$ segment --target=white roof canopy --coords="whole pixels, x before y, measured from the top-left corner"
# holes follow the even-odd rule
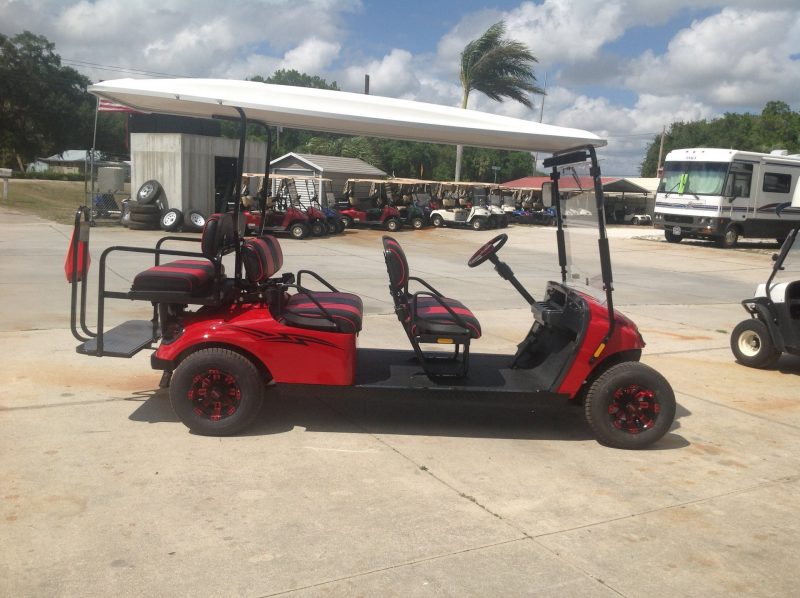
[[[523,151],[559,152],[586,145],[603,146],[606,141],[587,131],[553,126],[470,110],[406,100],[336,91],[266,84],[248,81],[209,79],[121,79],[107,81],[90,86],[89,91],[98,96],[143,112],[160,113],[206,118],[218,116],[239,118],[236,107],[243,109],[249,120],[301,129],[346,134]]]

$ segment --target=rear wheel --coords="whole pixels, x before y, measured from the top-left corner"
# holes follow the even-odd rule
[[[600,443],[614,448],[633,449],[645,448],[661,438],[669,429],[674,420],[676,405],[673,390],[665,378],[655,370],[639,362],[624,362],[611,366],[592,383],[586,396],[584,407],[586,419]]]
[[[768,368],[774,366],[781,354],[775,347],[766,324],[756,318],[752,318],[741,322],[735,327],[731,335],[730,343],[731,349],[737,361],[746,366],[756,368]]]
[[[444,224],[444,220],[442,216],[438,214],[434,214],[431,219],[431,223],[433,226],[438,228],[443,226]]]
[[[421,217],[415,217],[417,218],[413,218],[411,223],[413,228],[416,230],[420,230],[420,229],[424,228],[425,223],[423,218]]]
[[[312,236],[318,237],[324,235],[326,231],[326,228],[324,223],[320,221],[316,221],[311,224],[310,228],[310,232]]]
[[[401,222],[396,218],[389,218],[385,223],[386,229],[391,232],[395,232],[401,229]]]
[[[185,359],[174,372],[170,386],[170,401],[177,416],[191,431],[207,436],[225,436],[235,434],[249,425],[257,415],[263,402],[263,383],[258,371],[253,363],[241,355],[227,349],[214,348],[197,351]]]
[[[303,223],[296,223],[290,226],[290,233],[293,238],[298,239],[303,239],[309,235],[309,227]]]

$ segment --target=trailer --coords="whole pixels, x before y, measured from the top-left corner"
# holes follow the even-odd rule
[[[663,173],[656,196],[654,226],[663,229],[667,242],[676,243],[686,238],[710,239],[723,248],[733,248],[741,237],[783,240],[800,221],[800,208],[790,207],[777,214],[775,207],[790,201],[800,193],[800,155],[790,155],[784,150],[762,153],[710,148],[690,148],[670,151],[666,156]]]

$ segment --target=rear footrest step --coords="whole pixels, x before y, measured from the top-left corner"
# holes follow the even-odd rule
[[[102,338],[102,352],[98,352],[98,337],[93,338],[75,348],[78,353],[96,356],[107,356],[129,358],[156,341],[153,332],[153,322],[149,320],[131,320],[104,332]]]

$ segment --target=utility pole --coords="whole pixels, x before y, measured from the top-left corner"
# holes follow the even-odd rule
[[[364,92],[365,96],[370,94],[369,88],[370,82],[370,76],[369,74],[365,74],[364,83]]]
[[[544,77],[543,91],[542,96],[542,100],[540,108],[539,123],[542,123],[543,118],[544,104],[545,99],[546,95],[547,83],[547,72],[545,72]],[[538,163],[538,152],[533,154],[533,173],[535,176]]]
[[[662,129],[662,133],[661,135],[659,152],[657,166],[657,175],[660,179],[662,172],[662,158],[663,154],[665,133],[666,128],[664,124]]]

